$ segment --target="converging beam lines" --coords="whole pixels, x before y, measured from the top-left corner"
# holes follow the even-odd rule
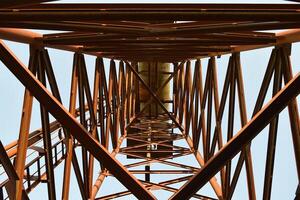
[[[1,166],[0,199],[28,199],[28,194],[40,184],[46,184],[49,199],[56,199],[60,190],[62,200],[71,198],[73,185],[72,170],[82,199],[111,199],[133,195],[139,199],[155,199],[166,193],[172,199],[212,199],[231,200],[242,188],[244,197],[253,200],[262,192],[263,199],[271,199],[276,168],[275,161],[279,147],[276,143],[279,134],[280,112],[287,106],[292,145],[296,178],[300,178],[300,124],[297,98],[300,91],[300,73],[293,76],[291,60],[291,43],[300,41],[300,4],[161,4],[55,3],[45,0],[30,0],[10,1],[4,0],[0,5],[0,38],[30,45],[29,63],[28,68],[20,62],[4,43],[0,40],[0,60],[25,87],[18,138],[4,147],[0,141]],[[253,90],[246,90],[247,80],[256,81],[257,77],[243,76],[240,52],[266,47],[274,47],[259,90],[251,119],[246,118],[250,103],[246,97],[255,95]],[[69,95],[60,94],[67,86],[58,84],[49,54],[45,47],[74,52]],[[264,169],[264,177],[254,176],[258,160],[252,159],[253,148],[252,141],[268,124]],[[30,133],[31,122],[34,118],[33,98],[38,100],[42,127]],[[115,186],[112,195],[102,191],[113,177],[128,189],[120,190]],[[64,162],[62,189],[57,188],[59,179],[54,169]],[[89,71],[89,61],[85,55],[95,56],[93,79]],[[40,34],[27,29],[54,30],[51,34]],[[203,196],[201,188],[207,185],[211,187],[211,192]],[[70,103],[68,111],[62,105],[62,96]],[[219,65],[226,59],[228,54],[229,60],[225,70]],[[270,92],[271,100],[263,107]],[[50,123],[51,115],[57,120]],[[219,80],[224,81],[220,88]]]
[[[58,121],[71,131],[71,134],[85,146],[98,160],[103,162],[105,166],[127,187],[138,197],[142,198],[146,197],[150,199],[155,199],[155,197],[145,189],[143,185],[136,180],[119,162],[110,156],[106,149],[102,146],[93,138],[90,135],[77,121],[74,117],[69,114],[61,105],[41,84],[41,83],[34,78],[31,72],[18,61],[1,41],[1,46],[0,50],[1,54],[1,60],[11,71],[32,93],[40,102],[52,115],[56,117]],[[99,148],[95,148],[96,145]]]

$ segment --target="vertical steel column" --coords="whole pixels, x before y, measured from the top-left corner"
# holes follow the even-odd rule
[[[16,173],[17,173],[19,177],[24,177],[24,170],[25,166],[27,149],[28,145],[28,136],[30,127],[31,115],[32,111],[33,97],[29,91],[29,90],[25,89],[23,104],[21,121],[18,141],[15,167]],[[35,47],[34,46],[30,46],[30,51],[29,70],[34,74],[36,73],[37,55],[37,51]],[[23,178],[18,179],[16,182],[15,195],[15,199],[18,200],[22,198]]]
[[[126,89],[126,82],[125,78],[124,63],[123,61],[120,61],[119,66],[119,73],[118,88],[120,105],[118,111],[119,120],[120,126],[120,134],[123,135],[125,134],[125,107]]]
[[[218,145],[218,149],[221,149],[223,146],[223,142],[221,125],[222,116],[220,120],[218,117],[220,110],[219,93],[218,85],[216,59],[217,58],[213,57],[211,68],[212,72],[212,86],[214,98],[215,114],[215,126],[213,139],[210,150],[209,157],[210,159],[214,154],[214,153],[217,143]],[[224,183],[225,177],[225,170],[223,167],[220,172],[220,180],[222,188],[222,198],[225,198],[223,193],[225,190],[224,186],[225,182]],[[229,80],[227,80],[226,79],[224,85],[226,85],[226,81],[229,83]]]
[[[196,151],[198,151],[199,143],[200,139],[200,135],[201,123],[199,126],[198,120],[200,119],[199,115],[199,111],[200,97],[202,94],[202,69],[201,62],[199,59],[195,62],[194,73],[193,82],[191,98],[191,105],[189,106],[193,106],[195,103],[194,111],[192,121],[192,136],[193,146]]]
[[[279,117],[278,115],[271,121],[270,125],[268,138],[268,142],[266,158],[265,175],[264,179],[263,198],[265,200],[271,199],[271,193],[273,174],[274,165],[275,157],[276,142],[278,127],[278,121]],[[277,51],[276,55],[276,59],[274,67],[273,90],[273,97],[276,95],[281,88],[282,80],[282,71],[281,58],[279,53],[277,49],[276,51]]]
[[[229,105],[228,118],[227,137],[227,143],[233,136],[234,118],[235,99],[235,62],[233,57],[232,60],[231,70],[230,79],[230,84]],[[230,184],[231,176],[231,161],[228,161],[228,162],[226,166],[225,177],[225,198],[228,196]]]
[[[193,113],[193,108],[192,104],[190,108],[190,104],[191,98],[190,96],[192,84],[191,77],[191,62],[189,61],[187,61],[186,66],[186,71],[184,84],[183,103],[183,107],[185,130],[184,130],[186,135],[189,135],[190,129],[190,120]]]
[[[94,113],[95,121],[92,128],[92,135],[94,138],[99,137],[97,134],[97,123],[98,125],[97,116],[97,110],[99,98],[99,94],[100,78],[100,65],[102,61],[102,58],[98,57],[97,56],[96,60],[94,76],[93,98],[93,109]],[[88,196],[91,196],[92,192],[93,177],[94,169],[94,159],[93,155],[90,155],[89,160],[89,181],[90,195]]]
[[[108,100],[107,87],[106,78],[103,60],[101,60],[100,65],[100,72],[99,89],[100,87],[99,95],[99,99],[98,108],[99,106],[98,116],[100,125],[101,143],[101,144],[107,148],[108,148],[108,138],[106,135],[106,131],[107,127],[106,125],[105,118],[107,118],[107,115],[110,111],[110,109],[108,105]]]
[[[241,127],[245,126],[248,122],[247,117],[246,102],[244,92],[244,86],[243,82],[242,69],[240,61],[240,53],[236,53],[232,55],[236,58],[234,59],[235,63],[236,81],[238,91],[239,107],[240,111]],[[246,172],[248,188],[248,193],[249,199],[254,200],[256,199],[255,184],[253,171],[252,160],[250,145],[247,145],[240,154],[245,154],[245,158]],[[230,191],[229,194],[230,196]]]
[[[69,199],[70,178],[71,174],[71,166],[73,158],[73,139],[72,135],[68,133],[65,135],[66,139],[66,156],[64,170],[63,186],[62,195],[62,199]],[[78,81],[78,55],[76,52],[74,55],[71,85],[70,97],[69,110],[71,115],[75,116],[76,106],[77,87]]]

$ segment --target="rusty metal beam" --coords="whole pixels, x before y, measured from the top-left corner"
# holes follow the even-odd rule
[[[92,130],[92,135],[94,138],[98,138],[98,142],[100,140],[97,131],[97,108],[99,100],[99,95],[100,77],[100,66],[102,62],[103,64],[103,59],[98,57],[97,56],[95,63],[94,81],[93,92],[93,112],[94,110],[93,116],[94,116],[96,121],[94,122],[91,132]],[[90,154],[89,161],[89,175],[90,179],[89,180],[89,185],[90,191],[89,197],[91,197],[92,193],[92,187],[94,168],[94,158],[92,154]]]
[[[217,196],[220,200],[224,199],[223,198],[222,190],[216,178],[212,176],[209,180],[208,180],[214,191]],[[206,164],[204,160],[204,159],[198,150],[197,149],[194,153],[194,155],[197,161],[201,167],[202,169]],[[192,147],[193,149],[193,142],[190,136],[185,136],[187,143],[191,149]]]
[[[26,156],[28,145],[29,139],[28,141],[30,125],[32,109],[33,99],[33,97],[30,92],[26,89],[25,90],[24,95],[23,106],[23,110],[21,120],[19,135],[19,137],[17,145],[15,169],[19,177],[24,177],[24,170],[25,166]],[[30,54],[29,69],[34,75],[36,72],[37,58],[37,54],[36,49],[31,46],[30,50]],[[23,184],[23,178],[20,178],[22,179],[16,181],[16,194],[15,198],[19,200],[22,196]]]
[[[248,120],[247,120],[246,99],[245,101],[244,87],[240,57],[240,53],[236,53],[234,54],[233,55],[233,60],[235,64],[235,69],[236,75],[235,73],[238,93],[239,105],[240,111],[241,127],[245,126]],[[246,169],[247,181],[249,199],[256,199],[255,184],[253,172],[252,159],[250,144],[243,149],[242,154],[245,157],[241,160],[245,160]],[[234,182],[232,181],[231,181],[229,194],[228,198],[230,198],[233,193],[234,188],[232,183]],[[234,180],[234,177],[231,179]]]
[[[210,54],[210,56],[215,55],[227,54],[233,52],[238,52],[245,51],[277,45],[285,43],[290,43],[300,41],[300,29],[293,29],[286,31],[282,31],[278,33],[276,33],[277,42],[275,43],[259,45],[235,45],[233,50],[231,52],[215,53]],[[0,38],[13,41],[24,43],[35,43],[40,40],[38,39],[43,37],[42,36],[42,35],[34,32],[21,29],[18,29],[0,28]],[[45,44],[46,47],[76,52],[80,46],[62,45],[55,45]],[[97,55],[99,55],[97,53],[90,52],[86,54]],[[206,57],[209,55],[203,56],[200,55],[200,57]],[[188,58],[190,57],[186,57],[181,60],[183,60]],[[192,57],[196,58],[194,57],[200,58],[196,56],[192,56]],[[161,59],[166,61],[166,58]]]
[[[78,54],[78,65],[77,69],[78,79],[78,95],[80,111],[80,115],[79,117],[81,125],[88,131],[89,131],[86,119],[86,115],[84,111],[85,101],[85,94],[87,98],[87,92],[85,89],[85,83],[84,79],[85,73],[84,74],[85,67],[86,69],[84,55],[80,54]],[[81,144],[82,164],[82,172],[84,184],[84,188],[85,194],[89,194],[88,182],[89,177],[88,176],[88,153],[85,146]]]
[[[298,107],[297,100],[293,99],[288,106],[291,130],[293,142],[294,152],[297,169],[298,180],[300,180],[300,120]],[[280,53],[282,61],[283,69],[284,81],[286,85],[289,81],[293,79],[293,75],[291,62],[288,51],[291,47],[292,46],[288,45],[280,48]]]
[[[14,28],[40,29],[47,30],[62,30],[69,31],[90,32],[111,33],[118,33],[129,34],[129,35],[134,33],[135,36],[137,33],[145,35],[149,32],[146,30],[134,28],[121,27],[117,27],[99,24],[94,23],[82,22],[71,22],[73,21],[66,22],[68,21],[62,22],[49,22],[45,21],[41,22],[29,21],[25,21],[19,22],[13,22],[9,23],[5,22],[0,22],[1,27]],[[297,28],[297,24],[293,23],[289,23],[293,28]]]
[[[64,170],[63,185],[62,194],[62,198],[64,199],[68,199],[69,197],[70,180],[71,172],[71,164],[73,159],[74,161],[73,154],[73,140],[72,136],[68,131],[65,137],[66,137],[66,156]],[[77,72],[78,62],[77,55],[78,54],[74,55],[73,64],[72,76],[71,83],[70,96],[69,111],[71,115],[75,116],[75,110],[76,102],[77,90],[76,90],[78,82],[78,77]],[[85,196],[83,194],[83,200]]]
[[[40,46],[46,46],[41,43],[42,35],[42,34],[37,33],[23,29],[7,28],[0,28],[0,37],[1,39],[13,41],[28,44],[36,44]],[[47,47],[73,52],[77,52],[81,46],[67,45],[47,45]],[[86,54],[97,56],[97,54],[87,52]]]
[[[49,2],[54,1],[56,0],[2,0],[0,4],[0,8],[12,8],[19,7],[30,6],[38,4],[45,2]]]
[[[154,36],[180,36],[198,34],[216,33],[233,32],[254,31],[270,30],[283,29],[299,28],[300,24],[300,23],[294,22],[277,22],[272,21],[270,22],[243,22],[239,23],[219,24],[209,24],[205,26],[192,28],[188,28],[176,29],[163,31],[157,30],[155,33],[155,29],[152,31]]]
[[[7,28],[0,28],[0,38],[5,40],[9,40],[22,43],[34,43],[38,38],[42,38],[42,35],[31,31],[19,29]]]
[[[92,200],[95,199],[96,196],[106,176],[107,176],[105,172],[107,171],[105,170],[104,169],[102,173],[100,173],[100,174],[97,178],[91,190],[91,194],[90,197]],[[118,139],[117,147],[112,151],[110,155],[113,157],[115,157],[118,153],[120,149],[122,143],[126,136],[124,135],[122,136]]]
[[[158,45],[166,47],[171,47],[176,45],[203,46],[242,45],[255,45],[269,43],[276,43],[275,33],[273,37],[263,37],[261,36],[251,37],[251,35],[247,35],[243,36],[235,34],[209,34],[211,35],[206,34],[177,35],[177,39],[174,39],[174,36],[164,37],[154,39],[150,37],[142,37],[120,34],[98,34],[90,33],[85,35],[80,35],[68,36],[56,34],[44,35],[43,38],[43,43],[46,45],[66,45],[70,44],[75,45],[92,45],[101,44],[101,47],[110,47],[118,44],[122,44],[122,48],[124,46],[150,47],[152,46],[154,47]],[[121,37],[124,39],[119,39]]]
[[[43,144],[45,152],[45,166],[46,170],[48,194],[48,198],[51,200],[55,200],[56,198],[55,184],[54,173],[53,160],[52,147],[50,130],[49,121],[49,114],[45,107],[41,104],[40,105],[41,123],[42,127],[43,137]],[[42,59],[42,52],[39,50],[37,50],[37,57],[38,55],[37,62],[35,63],[37,66],[37,75],[38,79],[43,86],[46,87],[46,79],[44,62]]]
[[[72,135],[83,145],[87,148],[86,149],[94,155],[94,157],[103,162],[104,166],[126,187],[138,198],[156,199],[136,178],[134,178],[117,160],[110,156],[106,149],[95,140],[59,102],[50,94],[40,82],[36,80],[32,74],[13,54],[1,41],[0,46],[0,50],[1,60],[7,67],[31,92],[50,113],[65,127],[70,130]]]
[[[58,34],[48,34],[44,35],[44,43],[49,45],[52,44],[57,44],[55,45],[64,44],[77,43],[81,41],[85,41],[84,45],[90,41],[94,42],[96,41],[100,41],[104,44],[108,44],[111,43],[106,40],[108,39],[117,42],[140,42],[138,43],[145,42],[156,43],[154,42],[166,43],[170,43],[170,39],[158,39],[154,40],[150,38],[149,39],[141,38],[138,40],[132,40],[137,37],[137,35],[115,34],[110,34],[88,33],[82,34],[76,33],[77,34],[68,33],[62,33]],[[201,34],[196,34],[187,35],[191,40],[182,40],[185,38],[181,38],[176,40],[171,40],[172,42],[176,42],[180,43],[185,42],[198,42],[195,39],[199,40],[200,38],[201,40],[205,39],[209,41],[218,39],[222,39],[222,41],[232,41],[237,40],[241,42],[275,42],[274,36],[270,37],[262,36],[258,33],[247,34],[241,33],[233,33],[227,32],[225,33],[205,35]],[[21,29],[7,28],[0,28],[0,34],[1,38],[9,40],[17,41],[25,43],[29,43],[33,42],[38,39],[43,37],[43,35],[34,32]],[[117,40],[121,37],[127,38],[124,40]],[[68,37],[69,34],[73,35],[73,37]]]
[[[270,125],[268,139],[268,143],[266,160],[265,169],[264,184],[263,195],[263,199],[271,199],[271,194],[273,175],[275,157],[276,141],[277,140],[278,124],[279,118],[277,114],[274,119],[270,122]],[[281,59],[278,50],[276,50],[276,59],[275,63],[273,67],[274,72],[273,87],[272,95],[274,96],[281,89],[282,81],[282,74]]]
[[[4,170],[9,178],[10,180],[8,183],[7,190],[8,196],[13,199],[16,197],[15,194],[16,185],[16,181],[20,180],[17,173],[16,173],[15,169],[10,160],[7,154],[1,141],[0,139],[0,162],[4,169]],[[20,197],[19,199],[21,199]]]
[[[275,10],[262,10],[265,12],[254,10],[246,10],[249,12],[245,12],[245,9],[232,11],[228,10],[205,10],[207,11],[191,10],[188,12],[184,12],[176,10],[158,11],[151,11],[135,10],[135,12],[123,10],[110,11],[104,10],[87,10],[81,9],[80,11],[63,9],[55,10],[28,9],[24,10],[20,9],[16,13],[13,9],[0,10],[0,21],[8,21],[6,20],[15,21],[69,21],[92,20],[122,21],[125,19],[128,21],[175,21],[205,21],[209,20],[218,21],[235,21],[237,18],[240,21],[256,21],[260,22],[269,21],[297,22],[299,20],[300,16],[296,9],[292,10],[279,9]]]
[[[7,154],[1,141],[0,142],[0,152],[1,156],[0,157],[0,161],[4,169],[8,176],[9,177],[14,180],[19,180],[19,178]]]
[[[218,23],[214,24],[214,23],[203,26],[187,28],[183,28],[179,29],[169,28],[165,30],[161,28],[151,27],[153,28],[147,27],[136,28],[128,27],[114,27],[113,25],[105,24],[106,25],[98,24],[93,24],[86,22],[82,22],[74,23],[65,21],[53,22],[37,22],[33,21],[1,22],[0,20],[0,26],[10,28],[22,28],[33,29],[52,30],[75,31],[83,32],[102,33],[97,35],[99,40],[100,38],[104,39],[117,38],[117,36],[124,38],[151,37],[185,37],[183,38],[192,37],[201,37],[202,34],[232,32],[241,33],[247,31],[259,31],[268,30],[285,29],[300,28],[300,22],[280,22],[276,21],[266,22],[252,22],[230,23],[226,24]],[[118,35],[114,34],[118,32]],[[112,35],[105,35],[110,34]]]
[[[259,134],[259,133],[274,117],[277,114],[287,106],[289,102],[293,100],[300,92],[300,73],[298,73],[283,89],[279,91],[275,97],[253,117],[217,154],[209,160],[201,170],[189,181],[174,194],[171,198],[172,200],[179,199],[189,198],[208,182],[209,179],[216,173],[226,164],[228,160],[232,158],[241,150],[243,146],[247,144]]]
[[[56,3],[52,3],[47,5],[43,4],[30,6],[30,8],[35,9],[59,9],[57,8],[66,9],[77,9],[75,10],[84,9],[94,9],[117,10],[178,10],[182,11],[187,10],[200,10],[204,9],[225,10],[245,10],[245,4],[236,4],[230,3],[226,4],[222,3],[218,4],[188,4],[180,3],[168,4],[164,3],[160,4],[147,4],[137,3],[129,4],[121,3],[117,4],[99,3],[94,3],[90,4],[84,3],[80,4],[70,3],[62,3],[58,4]],[[284,6],[281,4],[254,4],[248,3],[246,10],[278,9],[281,10],[289,10],[300,9],[300,4],[284,4]]]
[[[9,179],[9,182],[5,185],[9,198],[14,199],[16,199],[15,196],[16,195],[15,191],[16,185],[16,181],[20,180],[17,173],[16,172],[14,167],[11,162],[1,141],[0,139],[0,162],[4,169]],[[27,194],[23,188],[21,192],[23,194],[17,199],[27,200],[29,200]]]

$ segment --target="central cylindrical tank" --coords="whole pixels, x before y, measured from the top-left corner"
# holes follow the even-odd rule
[[[145,118],[137,120],[137,123],[141,123],[139,126],[142,128],[142,126],[148,125],[147,129],[132,128],[127,128],[127,135],[133,134],[140,133],[141,135],[148,136],[147,141],[149,145],[136,148],[136,146],[145,144],[144,142],[133,140],[127,138],[127,147],[135,147],[135,150],[142,151],[135,154],[143,157],[152,158],[160,158],[167,157],[172,155],[172,141],[168,141],[164,142],[160,145],[155,145],[162,140],[166,140],[172,132],[172,131],[167,124],[171,123],[166,116],[166,120],[160,117],[158,121],[154,122],[160,114],[165,114],[165,112],[159,104],[153,99],[150,104],[147,103],[152,97],[148,90],[142,85],[144,84],[139,83],[138,92],[138,98],[136,110],[136,115],[143,110],[143,115]],[[166,84],[164,84],[173,72],[173,68],[171,67],[170,63],[152,62],[139,62],[137,66],[138,68],[138,72],[141,77],[153,92],[157,94],[157,90],[161,90],[157,96],[170,113],[172,110],[172,81],[170,81]],[[136,158],[136,157],[128,155],[127,158]],[[150,169],[150,166],[147,166],[147,169]],[[149,124],[145,121],[149,120]],[[162,120],[160,125],[159,120]],[[166,85],[163,87],[161,86]],[[145,178],[148,179],[149,177]]]
[[[138,62],[138,70],[140,75],[146,83],[155,93],[164,83],[168,78],[172,72],[171,69],[170,63],[152,62]],[[161,91],[158,96],[168,110],[171,111],[171,106],[170,102],[172,98],[171,89],[171,81],[161,89]],[[163,114],[164,112],[160,105],[153,99],[152,104],[148,105],[144,113],[149,116],[154,117],[160,114]],[[139,84],[139,94],[140,106],[140,110],[142,110],[147,102],[152,96],[142,84]]]

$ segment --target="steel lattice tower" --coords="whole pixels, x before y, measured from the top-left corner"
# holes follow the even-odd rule
[[[0,5],[0,61],[25,87],[19,134],[17,140],[5,145],[0,141],[0,167],[2,171],[0,186],[0,199],[29,199],[28,194],[41,184],[47,185],[48,198],[52,200],[57,198],[68,199],[74,185],[78,186],[81,196],[77,199],[112,199],[133,195],[139,199],[156,199],[155,191],[163,190],[171,193],[169,199],[175,200],[190,199],[231,199],[239,184],[243,183],[245,199],[257,199],[257,190],[262,190],[263,199],[271,199],[277,136],[281,110],[287,109],[291,134],[286,134],[292,141],[294,165],[290,167],[300,179],[300,124],[297,97],[300,91],[300,73],[295,73],[291,61],[292,44],[300,41],[300,3],[286,4],[149,4],[57,3],[50,0],[1,0]],[[268,66],[263,66],[266,72],[259,77],[251,77],[252,81],[261,84],[252,111],[249,107],[240,52],[272,47],[270,58],[259,58],[268,60]],[[71,79],[69,97],[69,107],[62,104],[61,93],[48,49],[57,49],[74,53]],[[265,160],[253,160],[251,141],[263,131],[267,129],[267,142],[263,153]],[[2,40],[8,40],[29,45],[29,63],[22,63]],[[41,128],[30,133],[30,126],[34,97],[40,103]],[[109,177],[117,180],[127,189],[120,191],[116,187],[113,194],[103,195],[98,191]],[[88,75],[85,56],[92,55],[95,59],[93,84]],[[254,177],[255,162],[265,162],[264,177]],[[218,66],[217,60],[225,55],[229,58],[226,66]],[[207,195],[200,192],[205,185],[210,187],[214,194]],[[63,165],[63,176],[58,179],[54,169]],[[56,33],[41,34],[29,29],[52,30]],[[226,71],[222,84],[219,76],[221,68]],[[290,185],[296,190],[295,199],[300,198],[296,185]],[[260,189],[256,182],[259,178],[263,180]],[[246,178],[239,182],[243,170]],[[72,170],[76,177],[71,181]],[[57,184],[60,180],[62,187],[58,189]],[[197,164],[190,166],[190,160]],[[55,121],[51,121],[50,114],[54,117]]]

